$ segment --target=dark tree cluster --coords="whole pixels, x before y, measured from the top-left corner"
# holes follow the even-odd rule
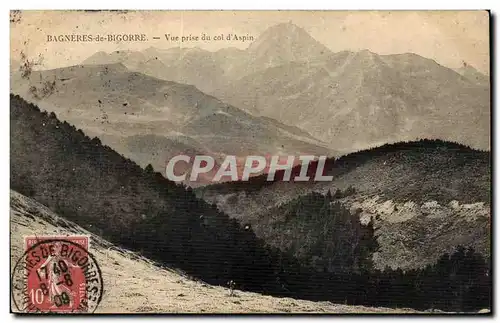
[[[260,237],[273,246],[285,252],[290,253],[303,263],[310,265],[318,271],[333,272],[338,271],[359,272],[365,267],[371,268],[371,257],[377,246],[374,236],[373,222],[362,225],[358,214],[353,214],[335,199],[352,194],[350,188],[343,191],[339,189],[332,195],[330,191],[326,194],[322,194],[315,192],[301,196],[270,210],[261,216],[262,220],[254,228]]]
[[[299,197],[272,209],[264,217],[268,219],[254,229],[267,242],[295,260],[297,263],[287,261],[280,272],[281,282],[285,281],[294,287],[289,290],[298,290],[300,296],[316,300],[327,300],[350,304],[360,304],[391,307],[405,307],[423,309],[436,309],[452,311],[469,311],[489,307],[491,283],[489,275],[489,266],[480,253],[459,246],[452,255],[445,254],[437,262],[424,268],[407,271],[387,269],[380,271],[375,269],[370,258],[378,247],[372,222],[362,225],[356,212],[352,213],[335,200],[353,193],[351,187],[343,191],[338,189],[334,195],[329,190],[326,195],[315,192]],[[301,281],[303,277],[291,273],[296,271],[310,272],[309,280]]]
[[[231,279],[237,281],[240,287],[255,290],[262,290],[263,282],[272,282],[272,265],[263,242],[257,239],[252,230],[246,230],[237,222],[202,200],[195,197],[192,190],[165,179],[160,173],[154,173],[151,167],[144,169],[101,143],[98,138],[89,138],[82,131],[67,123],[59,121],[53,113],[41,112],[38,107],[28,103],[18,96],[11,96],[11,188],[33,198],[52,209],[58,214],[111,241],[133,250],[140,251],[146,256],[165,265],[177,267],[198,278],[213,284],[224,284]]]
[[[455,253],[442,255],[436,264],[429,265],[424,268],[407,271],[387,269],[383,271],[374,270],[355,274],[350,272],[318,273],[310,278],[309,282],[296,283],[297,289],[308,284],[309,289],[300,291],[301,297],[315,300],[326,300],[325,295],[329,295],[328,300],[339,303],[402,308],[412,308],[422,310],[436,309],[437,310],[459,312],[470,312],[485,308],[491,308],[492,283],[490,273],[490,266],[478,252],[458,246]]]

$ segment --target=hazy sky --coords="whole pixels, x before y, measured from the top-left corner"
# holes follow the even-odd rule
[[[380,54],[387,54],[411,52],[434,59],[439,63],[453,68],[461,66],[465,62],[475,67],[483,73],[489,73],[489,26],[488,13],[484,11],[269,11],[140,11],[118,12],[50,11],[23,11],[19,15],[11,16],[11,29],[11,54],[13,59],[19,59],[21,50],[30,58],[43,56],[43,68],[52,68],[78,64],[97,51],[132,50],[141,50],[149,47],[166,48],[180,45],[165,41],[162,34],[169,33],[179,35],[199,35],[203,33],[210,35],[228,34],[249,35],[256,37],[267,28],[275,24],[290,21],[305,29],[310,35],[334,51],[367,49]],[[143,42],[47,42],[47,35],[74,34],[106,35],[110,33],[116,34],[145,33],[149,41]],[[199,41],[181,44],[186,47],[197,46],[211,51],[226,47],[246,48],[250,42],[230,41],[207,42]],[[152,36],[161,36],[161,40],[154,40]]]

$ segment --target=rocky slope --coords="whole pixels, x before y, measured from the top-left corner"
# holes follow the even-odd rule
[[[198,189],[196,194],[211,203],[215,203],[226,213],[244,223],[249,223],[256,233],[265,240],[277,242],[279,237],[276,232],[269,232],[270,220],[281,216],[283,211],[278,212],[277,207],[285,207],[294,199],[315,192],[333,194],[333,202],[338,202],[355,214],[366,224],[372,220],[379,248],[373,254],[374,265],[381,270],[386,267],[403,269],[420,268],[434,262],[443,254],[451,252],[458,245],[470,246],[488,258],[490,257],[490,211],[491,174],[489,153],[478,151],[456,144],[439,141],[424,140],[419,142],[399,143],[350,154],[334,161],[326,168],[326,174],[334,176],[332,182],[267,182],[258,180],[214,185]],[[305,226],[314,219],[303,218],[302,222]],[[282,219],[274,221],[285,230],[286,224],[281,223]],[[306,210],[308,205],[302,205]]]
[[[460,142],[476,148],[490,149],[490,92],[488,83],[474,81],[429,59],[414,54],[380,55],[368,51],[336,53],[321,61],[292,62],[244,76],[214,94],[221,99],[257,115],[264,115],[307,130],[313,135],[329,143],[332,147],[348,152],[375,146],[385,143],[422,138],[435,138]]]

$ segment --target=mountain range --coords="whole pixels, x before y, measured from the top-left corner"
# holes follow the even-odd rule
[[[311,62],[295,61],[244,76],[216,93],[219,98],[257,115],[264,115],[307,130],[316,137],[329,143],[330,147],[347,152],[367,148],[385,143],[422,138],[435,138],[461,142],[477,148],[489,149],[490,126],[489,83],[472,81],[468,78],[431,60],[415,54],[379,55],[365,50],[358,52],[341,52],[332,54],[327,59]]]
[[[283,23],[271,27],[267,30],[245,50],[234,48],[223,48],[214,52],[204,50],[198,47],[175,47],[167,49],[160,49],[151,47],[141,51],[116,51],[109,53],[99,52],[84,60],[81,64],[107,64],[122,63],[129,69],[163,79],[193,85],[202,91],[208,93],[219,90],[234,81],[250,73],[285,64],[294,61],[303,61],[320,60],[328,57],[332,53],[329,49],[315,40],[303,29],[291,23]]]
[[[130,71],[121,63],[102,65],[82,65],[43,71],[32,71],[28,78],[19,73],[13,73],[11,87],[13,92],[20,95],[50,112],[55,112],[60,118],[78,126],[91,135],[97,136],[110,146],[133,159],[143,166],[150,164],[158,171],[164,172],[166,162],[176,154],[206,154],[220,160],[227,154],[239,156],[253,155],[295,155],[300,154],[325,155],[329,156],[335,154],[326,144],[316,139],[300,128],[283,124],[273,119],[261,116],[254,116],[202,92],[193,86],[159,79],[137,72]]]
[[[306,30],[292,23],[283,23],[270,27],[244,50],[227,48],[212,52],[197,48],[147,49],[141,52],[129,51],[119,51],[108,54],[100,52],[86,59],[83,64],[123,63],[127,68],[162,79],[193,85],[199,89],[254,115],[270,117],[285,124],[305,129],[315,137],[325,142],[335,151],[350,152],[391,142],[424,138],[433,138],[461,142],[476,148],[490,149],[490,93],[488,77],[466,64],[462,68],[454,70],[413,53],[389,55],[379,55],[368,50],[333,52],[309,35]]]

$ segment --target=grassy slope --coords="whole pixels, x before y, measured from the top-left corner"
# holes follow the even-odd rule
[[[12,267],[23,252],[23,235],[91,235],[91,250],[102,270],[105,287],[105,295],[96,313],[415,313],[412,309],[395,309],[340,305],[327,302],[315,302],[285,298],[277,298],[249,292],[236,291],[234,296],[229,296],[230,292],[227,288],[208,285],[191,279],[182,273],[166,267],[162,267],[135,253],[112,244],[77,225],[60,217],[41,204],[14,191],[11,191],[11,261]]]

